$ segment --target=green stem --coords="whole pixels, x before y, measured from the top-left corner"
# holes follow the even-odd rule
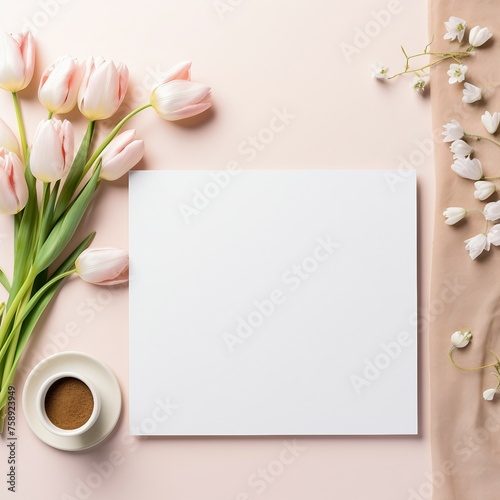
[[[493,354],[497,360],[497,362],[495,363],[485,365],[477,367],[470,368],[464,367],[461,366],[456,363],[453,358],[453,352],[455,349],[455,347],[452,347],[449,352],[449,355],[450,359],[454,366],[462,370],[469,371],[475,371],[484,369],[492,367],[498,368],[500,367],[500,363],[498,359],[494,353],[490,350]]]
[[[97,149],[88,161],[85,166],[83,172],[83,177],[88,172],[95,162],[112,140],[119,132],[124,125],[134,116],[140,112],[152,106],[150,103],[149,103],[134,110],[122,119],[113,129],[108,136],[103,142]]]
[[[464,132],[464,137],[469,137],[477,140],[481,140],[482,139],[490,142],[494,144],[499,147],[500,147],[500,143],[493,139],[488,137],[475,134],[471,134],[467,133]]]
[[[18,307],[21,301],[30,289],[36,277],[36,272],[34,268],[31,268],[27,276],[25,281],[14,298],[12,302],[6,312],[4,319],[0,328],[0,344],[2,346],[7,334],[10,324],[15,316]]]
[[[434,66],[444,61],[449,59],[453,59],[458,61],[457,58],[462,57],[470,56],[472,54],[469,52],[462,52],[440,53],[432,53],[424,53],[418,54],[411,56],[404,56],[407,58],[407,62],[405,70],[392,76],[388,77],[389,80],[405,74],[412,73],[417,73],[426,69]],[[434,55],[440,57],[438,60],[413,70],[409,69],[408,61],[412,58],[421,56],[426,55]]]
[[[16,92],[12,92],[13,99],[15,111],[19,132],[21,143],[21,145],[24,161],[26,161],[28,157],[28,146],[26,136],[25,128],[20,105],[18,97]]]

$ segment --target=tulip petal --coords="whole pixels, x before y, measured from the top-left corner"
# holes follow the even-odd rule
[[[116,248],[102,247],[104,248],[95,248],[86,250],[80,255],[75,263],[76,272],[83,280],[93,284],[102,285],[113,285],[123,283],[128,281],[128,268],[129,264],[128,253],[124,250]]]

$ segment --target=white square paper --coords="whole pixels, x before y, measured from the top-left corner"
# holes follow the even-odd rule
[[[394,186],[391,170],[298,170],[204,171],[135,171],[130,174],[130,424],[132,434],[183,435],[307,435],[370,434],[417,434],[416,243],[416,180],[414,171]]]

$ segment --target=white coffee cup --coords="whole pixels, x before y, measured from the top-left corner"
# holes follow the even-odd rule
[[[91,381],[81,374],[69,372],[59,372],[46,379],[41,386],[37,394],[36,410],[39,419],[46,429],[55,435],[63,437],[71,437],[83,435],[93,427],[99,416],[101,408],[101,400],[99,392]],[[93,409],[89,418],[80,427],[73,429],[64,429],[57,426],[48,418],[46,411],[46,397],[49,390],[54,383],[65,378],[72,378],[82,381],[89,389],[93,398]]]

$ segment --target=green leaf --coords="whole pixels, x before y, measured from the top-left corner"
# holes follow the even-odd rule
[[[88,125],[87,130],[76,156],[66,178],[57,203],[54,213],[54,220],[57,221],[67,209],[81,181],[84,168],[88,157],[95,126],[95,122],[91,121]]]
[[[34,267],[38,273],[50,266],[66,247],[70,241],[84,215],[86,210],[99,183],[100,163],[92,176],[74,201],[68,208],[68,209],[58,221],[43,244],[38,253],[35,260]]]
[[[57,197],[60,181],[57,181],[49,195],[47,195],[46,189],[49,189],[49,185],[44,185],[44,207],[42,217],[41,226],[39,229],[38,243],[39,247],[40,247],[47,237],[53,227],[55,205]]]
[[[22,217],[16,232],[14,259],[14,268],[13,277],[7,308],[8,308],[19,290],[23,285],[30,269],[35,249],[35,240],[37,232],[38,216],[38,202],[36,188],[36,180],[31,173],[30,167],[28,163],[25,171],[25,175],[28,187],[29,196],[27,204],[22,213]]]
[[[7,277],[4,272],[0,269],[0,284],[2,284],[7,292],[10,292],[11,288],[10,283]]]
[[[15,357],[8,373],[7,378],[0,391],[0,410],[5,405],[6,399],[7,389],[13,378],[17,366],[27,343],[41,316],[64,280],[62,279],[46,285],[48,285],[46,289],[41,288],[31,299],[23,313],[23,317],[18,319],[22,322],[21,331],[16,348]],[[95,232],[93,232],[79,244],[76,248],[53,274],[51,279],[55,279],[70,270],[73,266],[80,253],[88,247],[95,236]],[[12,340],[13,336],[9,336],[4,343],[0,352],[0,366],[3,366],[4,357]],[[12,333],[14,332],[15,328],[13,328]]]

